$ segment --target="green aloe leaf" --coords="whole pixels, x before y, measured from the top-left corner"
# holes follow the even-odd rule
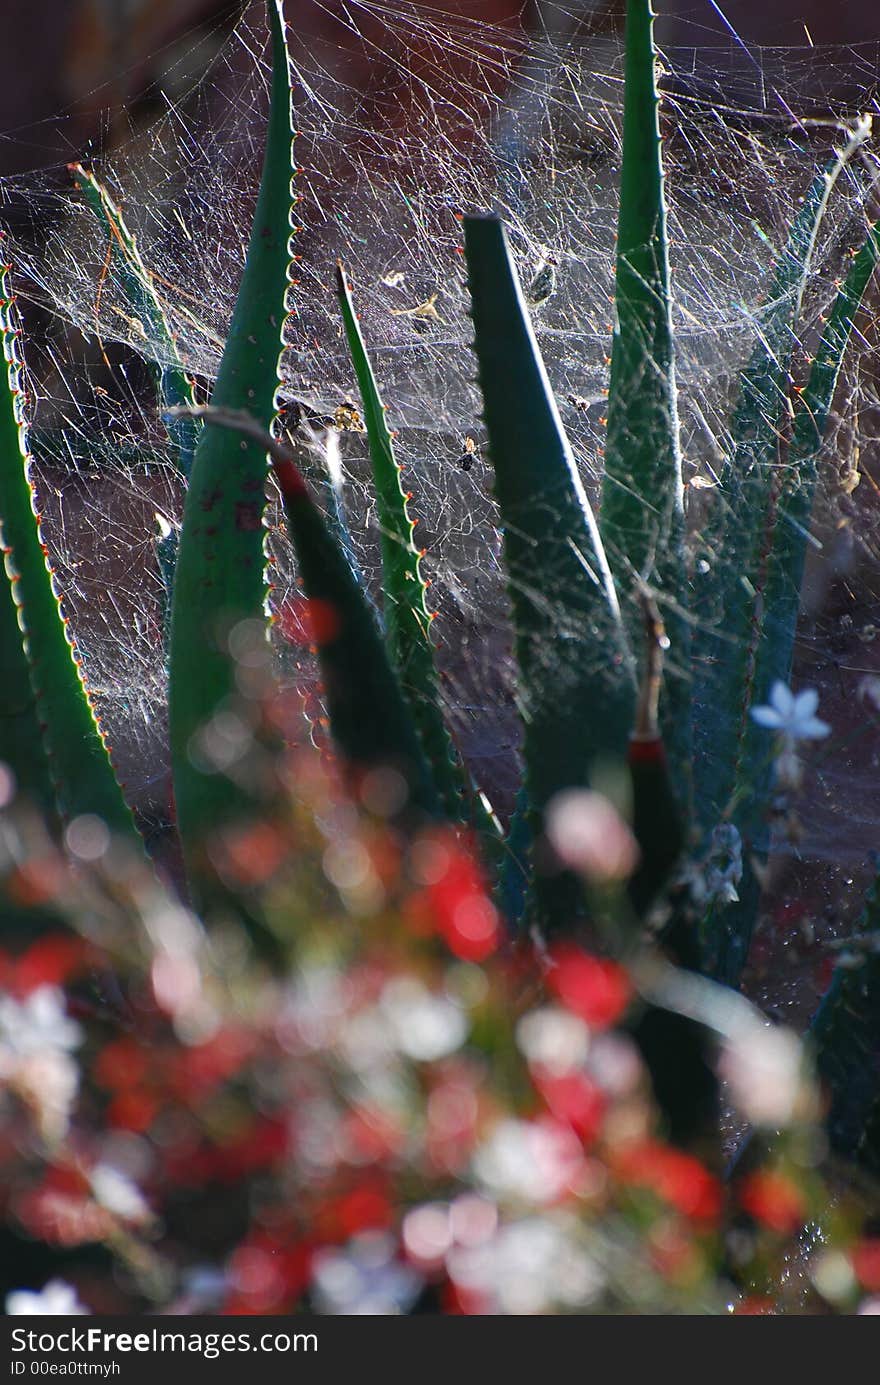
[[[676,788],[684,801],[690,797],[690,714],[688,601],[684,555],[683,489],[675,376],[666,210],[653,35],[654,18],[650,0],[627,0],[622,158],[615,272],[615,324],[611,352],[604,473],[599,521],[601,535],[617,585],[630,638],[635,645],[640,631],[639,589],[643,583],[652,588],[663,607],[672,649],[660,715]]]
[[[401,771],[409,788],[408,808],[438,817],[442,811],[429,765],[409,709],[388,658],[372,612],[362,590],[295,468],[288,462],[275,462],[275,472],[282,494],[285,512],[308,600],[320,602],[334,615],[329,630],[317,639],[332,734],[347,763],[356,768],[391,765]]]
[[[256,808],[248,791],[221,772],[213,772],[190,754],[198,735],[236,702],[236,667],[228,648],[229,631],[244,620],[263,621],[266,596],[263,517],[265,503],[266,451],[260,444],[214,427],[201,432],[187,494],[174,586],[170,660],[170,739],[177,817],[187,871],[195,900],[203,907],[218,885],[205,848],[215,829],[252,816]],[[215,406],[247,410],[266,428],[274,413],[290,258],[292,143],[290,79],[280,4],[268,3],[272,56],[271,98],[262,177],[243,274],[212,399]]]
[[[7,580],[0,583],[0,664],[4,673],[0,682],[0,758],[14,773],[17,790],[50,816],[56,812],[56,801],[27,658],[24,651],[18,604],[13,595],[18,579],[9,544],[9,525],[5,518],[10,508],[8,492],[18,489],[18,473],[29,463],[21,448],[21,431],[15,412],[14,396],[9,387],[9,371],[4,368],[0,412],[0,514]],[[9,287],[4,283],[0,290],[5,298]],[[36,523],[32,512],[28,524]]]
[[[519,677],[518,697],[524,725],[524,756],[531,831],[536,840],[547,804],[559,790],[588,782],[591,765],[598,756],[625,758],[634,705],[634,671],[622,627],[615,588],[592,511],[577,472],[537,346],[501,222],[496,217],[465,217],[465,242],[480,385],[503,528],[504,554],[513,609]],[[567,915],[580,907],[568,877],[541,877],[537,882],[545,924],[564,927]]]
[[[695,815],[703,832],[731,819],[742,836],[744,871],[737,902],[709,910],[701,929],[705,965],[710,974],[736,985],[744,963],[761,892],[750,862],[766,852],[765,814],[772,773],[771,757],[755,735],[749,712],[754,699],[770,690],[756,680],[760,668],[765,679],[777,656],[766,641],[780,632],[767,624],[769,598],[775,603],[784,564],[792,560],[790,525],[780,525],[781,444],[782,422],[789,407],[791,359],[816,238],[841,160],[819,173],[808,191],[773,276],[758,341],[741,375],[738,400],[731,421],[729,457],[720,477],[722,485],[701,555],[707,570],[697,590],[698,627],[694,642],[694,765]],[[777,543],[781,543],[780,558],[773,556]]]
[[[401,481],[401,467],[396,460],[393,439],[342,266],[337,265],[337,286],[344,327],[361,396],[372,465],[383,565],[383,613],[388,654],[417,729],[441,799],[450,818],[462,817],[465,780],[461,764],[443,719],[439,685],[430,633],[432,617],[427,604],[427,586],[421,572],[422,553],[413,540],[415,524],[408,511],[408,498]]]
[[[829,1102],[826,1123],[831,1149],[838,1155],[859,1161],[875,1174],[880,1173],[880,979],[880,957],[875,950],[880,931],[880,877],[869,889],[853,936],[852,957],[836,966],[832,981],[811,1024],[809,1034],[818,1073],[828,1088]]]
[[[442,816],[442,807],[411,713],[391,665],[371,604],[351,568],[346,553],[311,494],[299,468],[295,451],[271,436],[248,413],[209,407],[201,411],[211,432],[218,427],[256,442],[269,455],[281,493],[288,527],[295,548],[304,590],[317,618],[312,623],[323,676],[331,733],[348,767],[357,771],[378,766],[390,766],[402,773],[410,790],[405,809],[433,817]]]
[[[615,325],[611,358],[605,464],[600,521],[601,534],[619,585],[633,589],[632,574],[659,585],[681,602],[685,588],[682,550],[683,494],[675,380],[664,184],[658,117],[659,102],[655,79],[654,18],[649,0],[627,0],[623,142],[615,280]]]
[[[99,222],[106,228],[109,239],[111,260],[127,299],[131,313],[141,325],[145,336],[159,350],[162,360],[155,368],[160,407],[163,411],[178,406],[193,406],[195,402],[192,383],[186,373],[156,284],[141,255],[136,241],[127,226],[121,210],[107,189],[92,172],[78,162],[69,166],[75,182]],[[175,446],[177,467],[185,478],[189,476],[201,426],[197,419],[188,415],[178,415],[168,422],[170,436]]]
[[[159,405],[164,417],[166,410],[178,407],[191,407],[196,403],[192,382],[185,372],[160,294],[119,207],[104,184],[82,164],[74,163],[68,167],[93,213],[108,232],[111,260],[127,298],[131,314],[142,325],[145,337],[157,345],[163,359],[154,369]],[[154,542],[164,594],[163,628],[167,645],[170,635],[171,603],[179,539],[176,530],[167,525]],[[167,419],[166,424],[174,450],[174,462],[185,480],[190,474],[201,425],[194,416],[184,414]]]
[[[880,255],[880,230],[873,225],[854,257],[829,313],[804,390],[797,401],[787,466],[780,469],[777,508],[780,521],[768,563],[764,594],[764,637],[757,650],[755,686],[763,696],[777,679],[789,682],[805,559],[818,472],[818,465],[828,420],[855,317]],[[751,737],[756,733],[753,723],[749,729]]]
[[[0,371],[0,515],[6,571],[20,632],[16,643],[10,617],[9,592],[3,593],[4,742],[0,754],[12,764],[21,786],[44,804],[47,798],[46,765],[35,743],[41,738],[58,809],[63,820],[85,813],[101,816],[112,830],[134,834],[134,824],[113,771],[106,746],[80,672],[81,658],[72,640],[55,585],[49,554],[42,537],[37,497],[31,479],[32,460],[27,447],[21,362],[17,351],[18,332],[7,267],[0,271],[0,327],[5,365]],[[21,658],[25,658],[33,699],[27,698]]]

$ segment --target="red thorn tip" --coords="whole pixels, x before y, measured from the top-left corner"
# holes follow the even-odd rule
[[[657,736],[643,739],[634,736],[630,739],[628,751],[628,759],[631,764],[662,764],[665,760],[665,750],[662,740]]]
[[[298,499],[306,497],[308,493],[302,477],[294,463],[288,460],[273,462],[274,470],[283,494],[285,498]]]

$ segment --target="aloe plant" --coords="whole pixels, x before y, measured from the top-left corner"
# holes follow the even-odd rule
[[[454,819],[461,816],[465,777],[441,713],[439,684],[430,637],[432,617],[427,604],[427,586],[421,572],[422,553],[413,540],[415,524],[408,511],[408,498],[401,481],[401,469],[395,458],[393,438],[386,421],[385,411],[364,342],[342,265],[337,265],[337,288],[346,336],[360,390],[371,456],[382,551],[385,634],[391,661],[409,704],[446,813]]]
[[[669,607],[667,619],[673,638],[675,663],[683,670],[688,664],[687,586],[685,581],[683,487],[677,404],[664,187],[651,6],[642,0],[627,0],[623,132],[615,275],[615,318],[611,358],[600,526],[630,630],[638,628],[640,616],[636,599],[639,580],[652,584]],[[668,686],[663,722],[679,768],[689,763],[689,723],[687,682],[679,676]],[[679,789],[688,792],[684,777]]]
[[[318,507],[297,465],[295,452],[262,429],[249,413],[210,405],[197,411],[209,424],[253,442],[269,457],[282,498],[289,531],[295,546],[307,599],[333,617],[317,623],[315,635],[333,734],[349,770],[361,772],[378,766],[394,766],[402,773],[408,788],[406,811],[429,817],[441,817],[441,804],[434,772],[428,761],[411,711],[388,657],[371,603],[352,571],[344,549]],[[362,714],[366,705],[371,715]]]
[[[25,421],[25,390],[14,304],[5,267],[0,274],[1,326],[4,366],[0,373],[0,516],[6,572],[10,583],[3,606],[4,669],[9,675],[6,707],[10,719],[4,730],[4,757],[11,760],[23,785],[42,803],[47,799],[46,767],[57,807],[63,820],[88,812],[104,818],[113,828],[131,835],[135,828],[116,779],[92,700],[81,676],[82,659],[71,636],[68,618],[62,609],[41,524]],[[16,640],[9,604],[16,610],[21,639]],[[25,665],[33,699],[32,703],[25,694]],[[37,748],[37,733],[45,755]]]
[[[158,358],[154,368],[160,405],[164,409],[196,404],[192,382],[185,370],[160,293],[119,206],[108,189],[93,172],[79,162],[68,166],[76,184],[98,222],[107,233],[109,262],[116,273],[130,312],[155,350]],[[199,421],[190,415],[177,415],[170,423],[169,428],[173,449],[173,460],[184,479],[189,478],[200,429]]]
[[[231,630],[245,620],[262,621],[266,598],[263,517],[265,503],[266,453],[259,445],[219,429],[206,429],[199,439],[187,490],[182,533],[175,574],[171,632],[169,713],[172,769],[178,828],[195,902],[206,908],[219,887],[207,850],[207,836],[225,823],[247,820],[258,810],[251,794],[227,776],[215,773],[193,754],[194,741],[217,714],[227,709],[236,698],[235,665],[227,645]],[[265,428],[273,417],[290,265],[292,145],[289,69],[280,6],[273,1],[268,6],[272,47],[272,88],[263,170],[246,262],[211,403],[218,407],[248,410]]]
[[[788,404],[791,347],[810,256],[832,187],[824,173],[796,219],[764,314],[762,339],[743,372],[712,544],[724,556],[701,591],[685,566],[672,321],[650,4],[629,0],[615,331],[612,344],[606,477],[598,521],[591,509],[557,410],[501,221],[474,214],[463,222],[475,352],[503,532],[524,736],[524,782],[509,844],[514,865],[500,893],[509,914],[555,935],[589,928],[594,902],[580,879],[554,866],[542,841],[546,809],[560,791],[587,786],[598,761],[628,762],[642,866],[617,904],[624,924],[614,939],[625,952],[640,940],[644,920],[665,898],[684,841],[689,803],[691,721],[704,748],[710,703],[729,714],[712,750],[716,765],[695,776],[694,813],[703,831],[732,818],[752,832],[764,812],[768,783],[749,713],[767,678],[786,675],[790,661],[811,494],[837,374],[879,246],[873,230],[856,257],[829,318],[794,424],[788,460],[799,484],[780,488],[776,463],[780,418]],[[179,834],[191,895],[209,922],[231,911],[271,950],[259,909],[226,881],[216,859],[218,834],[273,812],[280,747],[272,734],[259,742],[257,760],[269,770],[250,783],[206,759],[204,737],[226,717],[244,715],[229,633],[243,621],[267,629],[262,519],[269,460],[279,486],[306,596],[332,612],[317,636],[331,732],[349,775],[388,763],[401,771],[410,795],[397,823],[403,834],[427,820],[463,820],[462,779],[443,719],[419,554],[379,391],[347,284],[340,273],[340,304],[369,434],[383,543],[384,631],[358,579],[332,515],[326,517],[274,428],[292,232],[290,87],[280,4],[271,0],[272,88],[265,157],[247,259],[210,407],[196,407],[175,359],[160,301],[117,208],[95,178],[81,170],[80,183],[108,230],[126,290],[166,346],[177,385],[159,389],[172,440],[196,436],[174,583],[170,667],[170,747]],[[132,828],[67,638],[34,509],[11,306],[2,323],[9,374],[2,397],[0,503],[11,593],[0,611],[0,637],[10,674],[4,693],[3,747],[20,735],[22,784],[44,801],[50,777],[64,814],[96,812],[117,830]],[[851,1135],[863,1120],[875,1130],[880,1083],[864,1074],[854,1104],[845,1093],[860,1055],[876,1053],[877,977],[868,965],[855,982],[840,972],[814,1031],[822,1069],[832,1086],[833,1138],[866,1163],[877,1156]],[[756,904],[754,889],[737,914],[683,907],[673,919],[679,960],[736,981]],[[692,704],[685,678],[663,687],[664,615],[678,667],[688,661],[686,612],[692,605],[707,630],[723,609],[728,637],[702,640]],[[30,752],[38,730],[44,732],[46,759]],[[649,1045],[668,1041],[662,1025]]]
[[[192,381],[185,371],[160,293],[118,205],[107,188],[91,170],[77,162],[68,166],[77,186],[82,192],[88,206],[108,237],[108,259],[118,278],[130,313],[151,342],[158,356],[154,369],[158,400],[162,410],[193,406],[196,402]],[[178,547],[178,532],[165,522],[155,541],[156,556],[164,592],[162,623],[166,645],[170,637],[171,600]],[[198,420],[190,414],[174,417],[168,424],[172,459],[184,482],[190,475],[200,428]]]
[[[500,222],[494,218],[465,219],[465,239],[479,375],[504,536],[504,555],[514,616],[520,707],[525,732],[524,751],[529,826],[533,837],[541,831],[543,812],[556,792],[587,781],[593,760],[600,751],[624,756],[633,714],[635,678],[616,591],[596,523],[581,483],[536,344]],[[547,898],[549,913],[576,908],[570,883],[546,878],[536,882],[539,893],[550,897],[564,891],[555,908]],[[551,573],[553,601],[549,611],[546,597]]]
[[[855,309],[874,266],[873,234],[869,236],[839,295],[815,362],[785,457],[785,426],[792,389],[792,357],[810,259],[841,157],[815,177],[793,226],[772,280],[759,338],[740,377],[739,396],[731,421],[728,464],[721,474],[722,488],[714,516],[698,552],[707,570],[698,587],[695,608],[701,622],[694,647],[695,812],[704,830],[722,821],[733,821],[745,844],[744,871],[738,900],[722,910],[710,908],[701,925],[704,964],[711,973],[735,985],[744,965],[761,892],[751,861],[767,856],[766,808],[774,774],[765,739],[749,716],[753,702],[767,696],[775,680],[789,681],[800,585],[815,481],[816,459]]]

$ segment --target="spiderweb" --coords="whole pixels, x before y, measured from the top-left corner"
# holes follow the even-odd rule
[[[588,4],[542,4],[503,28],[417,5],[310,0],[301,36],[291,33],[301,227],[282,395],[323,424],[346,422],[357,398],[332,287],[335,258],[345,262],[407,475],[429,573],[449,710],[465,755],[502,812],[509,811],[518,771],[509,625],[491,480],[475,387],[461,239],[461,213],[494,208],[505,217],[546,363],[587,489],[595,497],[601,471],[621,128],[622,48],[620,34]],[[107,238],[61,167],[0,184],[0,208],[15,212],[16,289],[37,325],[26,348],[45,521],[95,688],[135,800],[145,813],[165,803],[164,722],[165,680],[155,514],[176,523],[182,503],[147,368],[167,351],[134,314],[107,252]],[[663,116],[682,431],[692,530],[698,529],[712,497],[736,376],[756,338],[769,277],[801,198],[859,113],[878,109],[872,91],[880,46],[746,50],[731,37],[716,47],[670,48],[662,57]],[[97,174],[119,200],[200,394],[210,393],[241,270],[262,151],[268,75],[260,6],[246,16],[194,85],[167,83],[164,114],[93,161]],[[862,314],[835,408],[810,556],[796,675],[817,685],[835,732],[808,791],[800,856],[851,876],[864,868],[877,817],[863,772],[880,745],[870,701],[858,700],[880,659],[876,434],[876,298]],[[798,381],[850,251],[863,234],[873,153],[868,143],[837,183],[813,255],[792,367]],[[378,538],[363,434],[345,427],[338,437],[348,522],[366,579],[377,582]],[[276,596],[288,588],[295,566],[273,516]],[[835,936],[846,902],[838,888],[822,929]],[[552,581],[544,597],[553,623]],[[810,919],[827,906],[817,893]]]

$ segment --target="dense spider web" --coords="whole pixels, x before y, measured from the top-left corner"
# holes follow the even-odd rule
[[[595,498],[600,474],[611,318],[622,83],[622,40],[590,22],[585,6],[543,4],[540,23],[498,29],[419,6],[359,3],[324,6],[313,0],[320,39],[293,44],[300,231],[282,394],[327,419],[356,396],[332,287],[337,255],[350,274],[425,543],[451,717],[478,777],[506,811],[517,775],[509,629],[491,480],[479,413],[461,246],[461,212],[492,208],[505,218],[551,378],[587,489]],[[17,293],[43,316],[25,351],[34,403],[34,434],[49,537],[78,627],[89,673],[136,799],[146,807],[164,802],[164,670],[154,516],[179,517],[181,498],[147,368],[165,349],[134,315],[100,227],[61,167],[2,184],[2,201],[23,228],[13,249]],[[756,339],[770,274],[805,190],[862,112],[871,112],[878,48],[746,50],[731,38],[729,46],[667,51],[662,58],[663,116],[683,447],[693,527],[711,503],[736,375]],[[240,274],[262,150],[268,74],[259,10],[218,48],[203,77],[167,98],[164,114],[96,158],[93,167],[121,204],[201,395],[210,392]],[[800,667],[842,707],[855,704],[861,679],[874,671],[870,636],[880,601],[871,461],[876,430],[875,324],[868,304],[837,400],[813,540],[799,649]],[[793,361],[797,381],[850,250],[863,235],[874,157],[868,141],[841,172],[813,253]],[[347,430],[339,436],[348,524],[367,578],[377,582],[377,537],[363,435]],[[846,760],[824,753],[809,838],[858,867],[868,838],[827,846],[828,807],[875,821],[862,799],[850,810]],[[285,591],[294,567],[282,534],[274,534],[278,590]]]

